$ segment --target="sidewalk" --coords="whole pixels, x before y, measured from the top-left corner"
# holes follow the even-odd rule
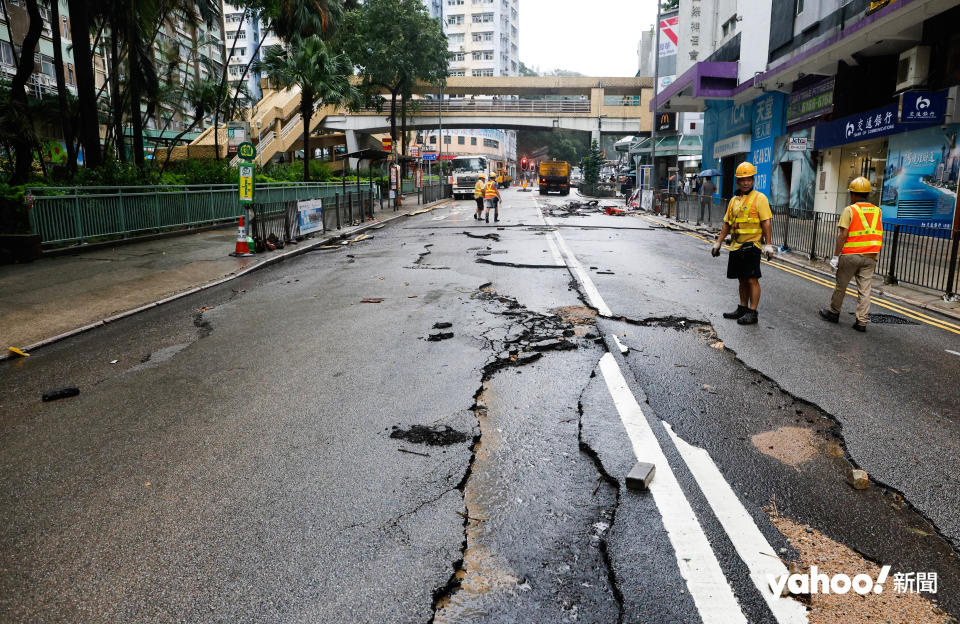
[[[245,258],[230,257],[236,242],[236,225],[177,236],[77,251],[44,258],[28,264],[0,266],[0,361],[12,355],[7,348],[14,347],[27,351],[114,320],[218,284],[341,238],[346,238],[422,210],[429,210],[448,201],[444,199],[425,206],[418,205],[416,193],[406,196],[404,207],[395,212],[385,200],[383,211],[375,204],[374,220],[359,225],[330,230],[279,250]]]
[[[918,308],[928,310],[956,320],[960,320],[960,302],[948,302],[943,300],[941,293],[918,287],[907,285],[889,285],[883,283],[883,277],[878,275],[874,279],[873,295],[883,296],[895,301],[912,305]],[[833,280],[835,276],[826,261],[810,261],[806,255],[791,251],[776,256],[776,260],[820,274]],[[695,226],[685,222],[678,222],[663,216],[640,211],[637,214],[658,222],[666,227],[695,232],[715,239],[720,230],[703,225]]]

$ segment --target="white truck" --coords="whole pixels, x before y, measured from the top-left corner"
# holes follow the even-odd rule
[[[452,190],[455,199],[466,198],[473,198],[474,189],[478,177],[481,173],[485,175],[487,180],[492,173],[493,161],[485,156],[465,156],[453,158],[451,176],[453,181]]]

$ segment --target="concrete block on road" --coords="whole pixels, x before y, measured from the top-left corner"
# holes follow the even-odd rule
[[[640,491],[645,491],[649,489],[649,486],[655,474],[655,464],[643,462],[638,462],[626,477],[626,484],[629,489]]]

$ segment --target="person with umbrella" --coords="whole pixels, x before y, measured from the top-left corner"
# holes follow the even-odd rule
[[[704,214],[709,215],[710,207],[712,203],[712,197],[716,188],[711,178],[715,175],[719,175],[718,171],[714,169],[709,169],[702,172],[698,175],[703,181],[700,187],[699,192],[701,207],[700,221],[704,221]]]

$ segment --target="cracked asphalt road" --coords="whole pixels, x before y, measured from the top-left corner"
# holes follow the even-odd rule
[[[735,293],[702,242],[639,219],[596,214],[544,220],[539,209],[564,200],[509,190],[499,224],[476,223],[471,201],[456,202],[393,224],[341,249],[320,250],[37,351],[32,358],[0,363],[0,620],[15,622],[343,622],[711,622],[722,612],[704,607],[659,498],[625,489],[625,477],[638,458],[600,359],[613,356],[665,456],[654,483],[674,477],[745,622],[778,622],[745,557],[668,431],[708,454],[776,558],[795,561],[798,552],[769,520],[772,513],[805,525],[894,570],[938,572],[937,604],[953,616],[960,614],[958,374],[959,337],[925,325],[872,326],[866,337],[819,323],[814,314],[828,290],[766,266],[760,327],[744,328],[721,320]],[[574,255],[612,313],[598,317],[564,247]],[[859,492],[845,484],[852,466],[865,468],[876,483]],[[41,393],[67,384],[81,388],[76,398],[42,404]]]

